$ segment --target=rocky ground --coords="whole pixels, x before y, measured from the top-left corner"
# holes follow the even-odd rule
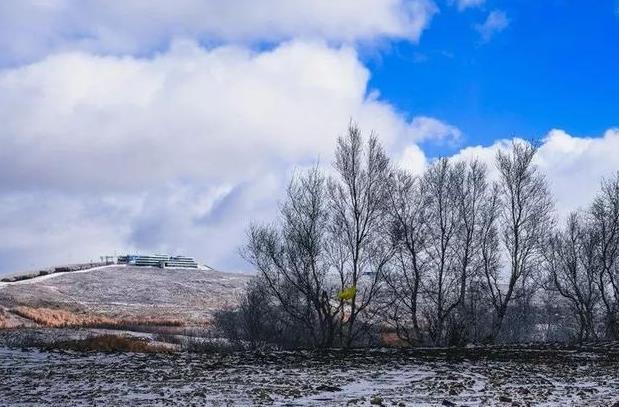
[[[63,309],[81,313],[133,320],[144,318],[178,319],[189,323],[200,323],[209,319],[213,312],[227,305],[234,305],[250,276],[245,275],[219,272],[210,270],[176,269],[164,269],[143,267],[109,266],[86,271],[79,271],[55,274],[13,283],[0,283],[0,310],[4,311],[6,319],[13,325],[17,324],[28,325],[28,321],[18,318],[11,310],[18,306],[40,308]]]
[[[0,348],[0,406],[31,405],[77,405],[147,406],[200,405],[228,406],[247,405],[366,405],[453,406],[457,405],[554,406],[580,405],[585,406],[619,406],[619,360],[615,352],[590,351],[518,349],[455,352],[437,350],[395,351],[371,351],[312,353],[306,352],[238,353],[218,355],[179,353],[167,354],[121,354],[46,352]]]

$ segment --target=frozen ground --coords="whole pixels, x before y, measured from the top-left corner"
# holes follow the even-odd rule
[[[510,354],[452,356],[435,351],[428,352],[362,351],[346,353],[336,351],[320,354],[299,352],[258,354],[242,353],[221,356],[189,354],[83,354],[13,350],[0,347],[0,406],[32,405],[75,406],[84,405],[141,406],[205,405],[230,406],[259,404],[290,405],[375,405],[443,406],[464,405],[614,406],[619,404],[619,362],[615,356],[587,353],[518,351]]]
[[[8,310],[17,305],[59,308],[88,313],[101,314],[122,318],[131,318],[154,317],[184,320],[190,322],[201,322],[210,317],[214,311],[228,304],[234,304],[249,278],[245,275],[205,270],[181,269],[165,269],[142,267],[107,266],[85,271],[55,274],[14,283],[3,283],[0,287],[0,307]]]

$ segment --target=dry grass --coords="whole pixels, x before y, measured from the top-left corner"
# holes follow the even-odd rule
[[[2,309],[0,309],[0,329],[5,329],[9,327],[9,318],[6,312]]]
[[[157,326],[178,327],[182,327],[186,325],[185,321],[178,319],[174,319],[162,317],[154,316],[145,316],[137,318],[122,318],[116,321],[118,325],[135,326]]]
[[[396,348],[408,347],[409,345],[407,342],[398,337],[397,332],[387,331],[385,332],[381,332],[380,337],[380,342],[382,346]]]
[[[113,335],[103,335],[79,340],[57,342],[52,347],[56,349],[64,349],[82,352],[130,352],[145,353],[172,352],[166,346],[154,345],[144,340],[128,337]]]
[[[111,318],[103,315],[80,313],[60,309],[42,308],[37,308],[25,306],[19,306],[12,310],[15,314],[46,327],[92,327],[115,328],[124,328],[142,326],[185,326],[184,322],[176,319],[168,319],[152,317],[131,319],[117,318]]]
[[[12,311],[21,317],[26,318],[46,327],[74,327],[79,326],[90,327],[114,323],[112,319],[102,316],[94,315],[78,314],[67,310],[44,308],[36,308],[24,306],[19,306]]]

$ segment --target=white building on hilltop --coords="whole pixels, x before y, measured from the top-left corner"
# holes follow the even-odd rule
[[[135,266],[155,267],[166,268],[187,268],[196,269],[200,267],[193,257],[179,256],[173,256],[161,254],[151,255],[128,255],[130,254],[118,257],[118,264],[125,264]]]

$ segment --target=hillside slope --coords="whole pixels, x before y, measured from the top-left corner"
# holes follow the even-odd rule
[[[101,315],[117,319],[156,319],[180,320],[189,323],[199,323],[208,320],[216,310],[226,306],[235,304],[249,279],[247,275],[188,269],[164,269],[144,267],[114,266],[107,266],[84,272],[64,273],[16,283],[4,284],[0,285],[0,308],[11,310],[19,306],[60,309],[92,315]]]

